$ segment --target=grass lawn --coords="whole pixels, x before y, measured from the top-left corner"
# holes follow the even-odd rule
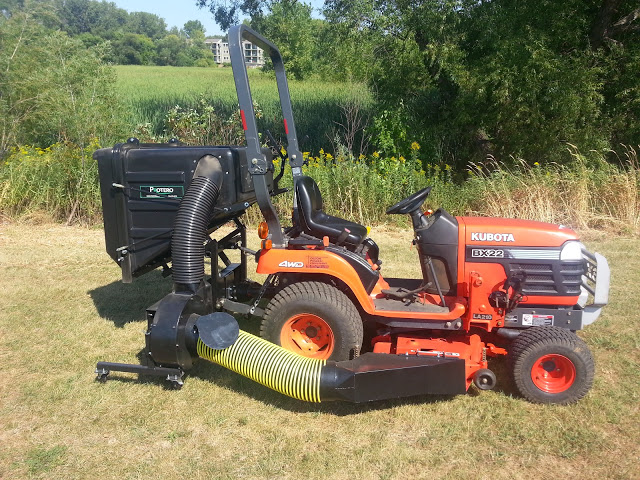
[[[144,345],[144,309],[168,292],[172,283],[155,271],[127,286],[119,282],[119,270],[104,251],[103,230],[47,225],[0,224],[0,263],[3,273],[0,283],[0,479],[36,478],[51,479],[186,479],[277,479],[514,478],[632,479],[640,477],[639,377],[640,317],[636,295],[640,277],[640,240],[593,235],[587,246],[605,255],[612,266],[611,303],[597,322],[579,334],[592,348],[596,361],[596,378],[592,392],[578,404],[565,407],[532,405],[517,396],[499,360],[492,366],[499,376],[498,390],[450,397],[426,397],[361,405],[334,403],[314,405],[292,400],[203,360],[189,373],[182,391],[166,390],[160,380],[124,375],[102,384],[93,381],[96,360],[135,362]],[[419,273],[415,250],[409,250],[410,231],[374,230],[371,235],[379,242],[386,275],[399,276]],[[255,332],[255,321],[243,327]]]

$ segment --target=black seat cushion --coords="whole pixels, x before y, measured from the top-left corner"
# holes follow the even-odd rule
[[[301,228],[307,233],[319,238],[328,236],[330,241],[334,243],[339,239],[345,230],[348,230],[348,234],[341,243],[352,247],[356,247],[361,244],[367,234],[367,229],[362,225],[337,217],[326,214],[323,210],[322,196],[316,183],[311,177],[303,176],[296,181],[296,192]]]

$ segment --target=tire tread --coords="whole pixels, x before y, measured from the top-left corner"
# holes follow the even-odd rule
[[[329,305],[336,310],[341,318],[342,333],[345,337],[348,344],[352,344],[355,356],[359,355],[363,337],[363,324],[360,316],[354,304],[342,291],[327,283],[315,281],[304,281],[291,284],[285,287],[276,294],[267,305],[260,327],[260,336],[278,345],[277,337],[279,332],[274,331],[278,326],[278,312],[282,311],[286,306],[301,299],[315,301],[321,304]],[[346,358],[339,359],[346,360]]]
[[[586,343],[572,332],[562,328],[553,326],[537,326],[525,330],[513,341],[509,350],[508,361],[512,377],[519,392],[528,400],[535,403],[550,403],[567,404],[576,402],[585,396],[592,386],[595,366],[593,358]],[[575,353],[578,359],[582,362],[584,369],[576,372],[576,379],[577,385],[562,393],[553,395],[541,391],[537,392],[528,388],[526,376],[531,374],[524,365],[532,355],[537,355],[536,351],[548,348],[552,349],[557,347],[566,348]],[[574,364],[578,370],[578,365]]]

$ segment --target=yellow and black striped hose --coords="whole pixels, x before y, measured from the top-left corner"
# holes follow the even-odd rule
[[[322,371],[327,361],[303,357],[295,354],[263,339],[240,330],[238,339],[230,346],[224,349],[218,350],[207,347],[199,337],[197,345],[197,352],[199,356],[222,366],[283,394],[301,400],[318,403],[321,401],[320,392]]]

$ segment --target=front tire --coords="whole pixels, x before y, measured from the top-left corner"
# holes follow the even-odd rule
[[[359,355],[363,339],[363,324],[357,310],[352,302],[343,292],[328,284],[320,282],[300,282],[289,285],[276,294],[266,307],[260,330],[261,337],[305,357],[336,361],[349,360]]]
[[[593,385],[594,371],[594,361],[587,345],[572,332],[558,327],[547,326],[529,328],[518,335],[511,345],[508,357],[514,382],[521,395],[533,403],[554,404],[567,404],[576,402],[585,396]]]

